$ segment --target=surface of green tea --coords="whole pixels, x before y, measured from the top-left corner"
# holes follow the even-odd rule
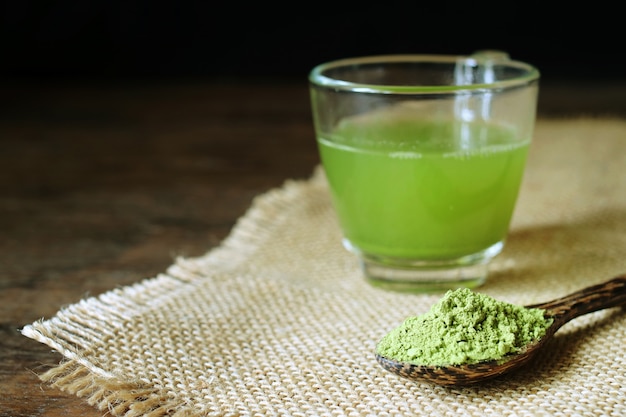
[[[347,240],[362,252],[398,258],[432,260],[451,259],[481,251],[503,240],[506,236],[518,194],[531,138],[516,138],[515,133],[503,127],[484,123],[442,122],[429,122],[384,113],[371,117],[360,117],[344,120],[330,136],[318,138],[321,156],[332,193],[334,204]]]

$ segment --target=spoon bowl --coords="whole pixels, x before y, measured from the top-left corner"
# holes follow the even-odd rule
[[[544,317],[553,319],[552,323],[541,338],[532,342],[521,350],[497,360],[485,361],[468,364],[441,366],[418,365],[399,361],[376,354],[376,360],[386,370],[405,378],[416,380],[423,380],[446,386],[461,386],[473,384],[505,374],[521,367],[528,363],[554,334],[566,323],[573,319],[585,314],[604,309],[626,305],[626,274],[614,278],[606,282],[588,287],[561,298],[551,301],[526,307],[544,309]]]

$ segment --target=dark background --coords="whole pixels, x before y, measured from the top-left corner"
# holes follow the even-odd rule
[[[469,54],[478,49],[498,49],[507,51],[514,58],[532,63],[540,69],[543,81],[577,79],[590,81],[624,79],[626,72],[624,61],[624,24],[618,20],[622,13],[617,6],[568,2],[566,8],[549,4],[503,3],[497,6],[486,3],[415,2],[395,3],[381,1],[374,3],[293,2],[287,3],[204,2],[101,1],[39,2],[14,0],[1,2],[0,32],[1,60],[0,76],[4,80],[22,79],[32,80],[208,78],[217,79],[244,77],[304,80],[311,67],[324,61],[351,56],[394,53],[430,53]]]

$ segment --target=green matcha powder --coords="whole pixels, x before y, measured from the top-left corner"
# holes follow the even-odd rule
[[[381,339],[377,347],[377,352],[382,356],[411,364],[439,366],[467,364],[484,361],[500,359],[506,355],[517,352],[527,344],[542,337],[553,320],[544,318],[543,310],[523,307],[496,300],[486,295],[473,292],[466,288],[450,291],[424,315],[407,318],[400,326],[394,329]]]

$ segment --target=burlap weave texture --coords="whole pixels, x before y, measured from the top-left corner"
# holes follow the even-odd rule
[[[362,279],[355,258],[343,249],[322,170],[317,170],[308,181],[287,181],[284,186],[259,196],[223,243],[200,258],[180,258],[162,275],[67,306],[51,319],[25,326],[22,333],[61,352],[65,360],[40,378],[85,400],[114,416],[238,416],[259,415],[306,416],[530,416],[553,415],[584,416],[626,416],[626,314],[620,309],[605,310],[578,318],[564,326],[531,365],[508,376],[467,388],[448,388],[402,379],[379,368],[373,354],[377,340],[408,316],[425,313],[442,294],[419,295],[395,293],[373,288]],[[511,231],[502,254],[495,259],[488,282],[478,290],[499,299],[523,305],[549,300],[626,272],[626,120],[587,118],[539,121]]]

